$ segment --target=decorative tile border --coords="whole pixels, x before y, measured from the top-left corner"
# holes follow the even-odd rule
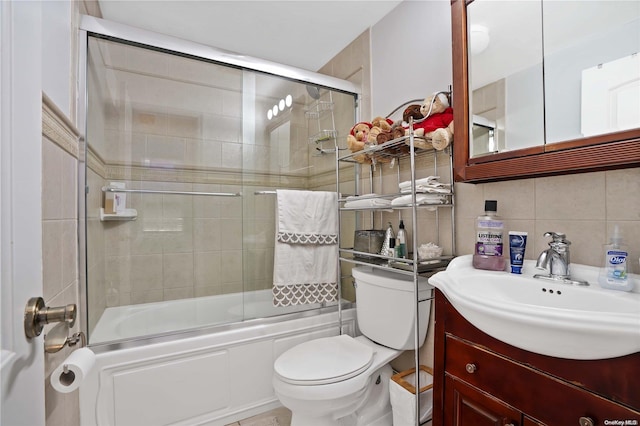
[[[87,145],[86,149],[87,149],[86,161],[87,167],[94,171],[99,176],[104,179],[106,179],[106,167],[105,163],[99,155],[98,155],[91,149]]]
[[[79,143],[80,135],[74,124],[68,118],[44,92],[42,95],[42,134],[50,140],[59,146],[77,159],[79,158]]]

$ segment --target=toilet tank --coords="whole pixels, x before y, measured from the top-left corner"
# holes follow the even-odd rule
[[[413,276],[369,267],[355,267],[352,271],[356,287],[356,309],[358,326],[363,335],[377,343],[398,350],[404,350],[415,349],[415,297]],[[431,300],[433,293],[433,287],[429,285],[426,278],[418,277],[419,323],[419,346],[423,345],[425,338],[430,316]]]

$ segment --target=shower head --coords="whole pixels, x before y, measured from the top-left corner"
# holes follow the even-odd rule
[[[318,87],[316,86],[307,85],[306,88],[306,89],[308,93],[312,98],[316,100],[320,98],[320,92]]]

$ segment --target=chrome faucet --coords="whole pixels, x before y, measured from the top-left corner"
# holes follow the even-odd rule
[[[550,248],[542,252],[539,256],[536,263],[536,268],[545,270],[549,269],[549,274],[545,275],[539,274],[534,275],[534,278],[543,279],[557,282],[581,285],[589,285],[584,281],[572,280],[570,276],[570,254],[569,247],[572,243],[566,239],[566,235],[562,233],[550,232],[546,232],[543,236],[552,238],[552,241],[548,243]]]

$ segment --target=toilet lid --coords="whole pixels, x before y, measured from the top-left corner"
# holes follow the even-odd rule
[[[283,381],[294,384],[309,385],[314,385],[338,382],[358,375],[368,368],[373,361],[374,352],[372,348],[361,343],[347,335],[340,335],[331,337],[312,340],[298,345],[288,350],[279,357],[274,364],[274,370]]]

